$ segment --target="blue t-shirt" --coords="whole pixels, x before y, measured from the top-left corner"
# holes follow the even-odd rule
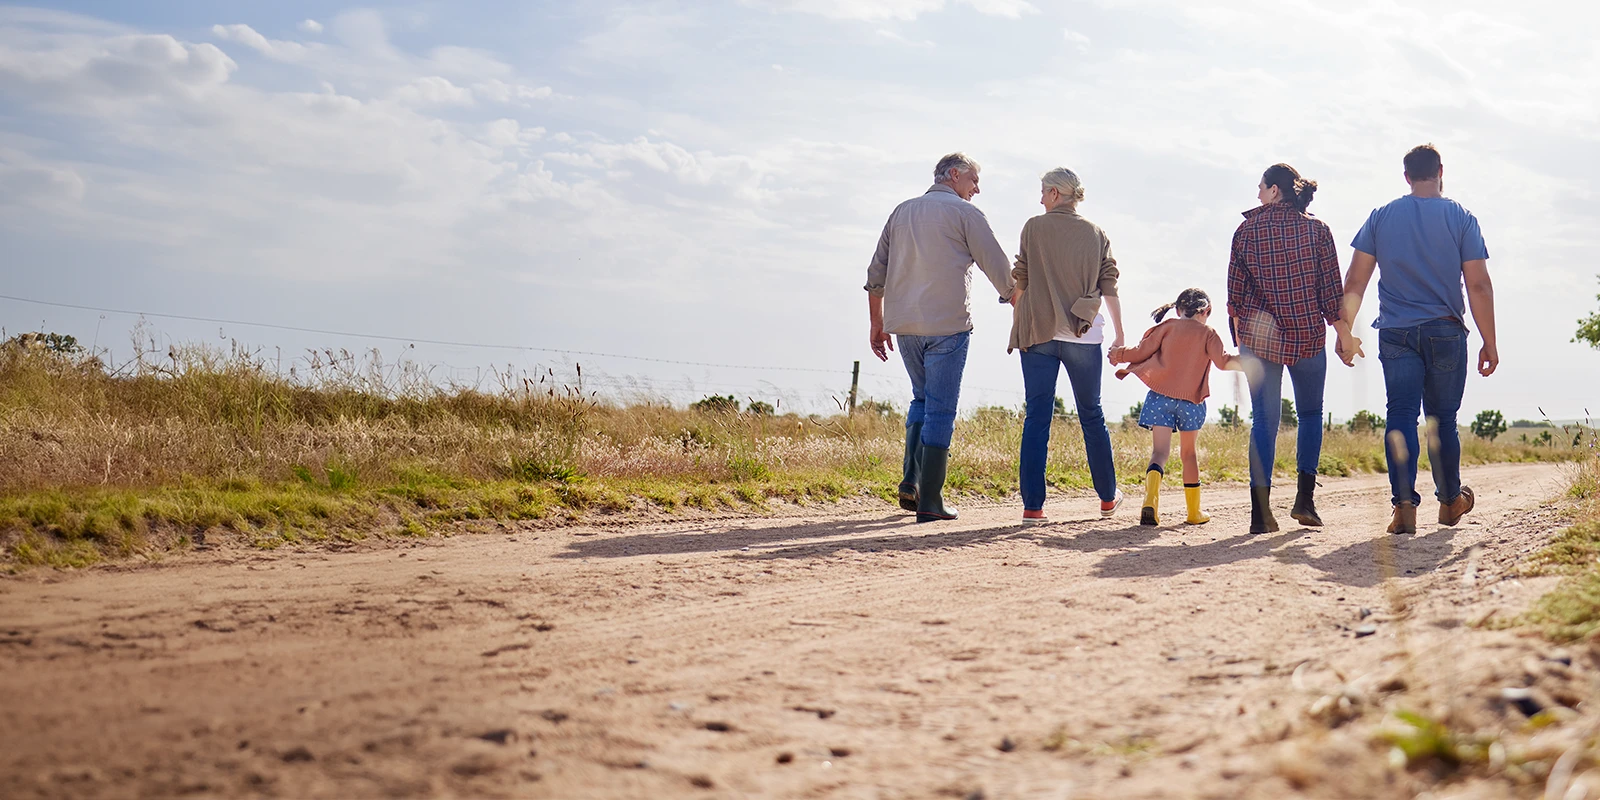
[[[1374,210],[1354,239],[1351,246],[1376,258],[1379,269],[1379,313],[1372,328],[1406,328],[1449,317],[1465,322],[1466,307],[1463,294],[1462,262],[1489,258],[1477,219],[1459,203],[1447,198],[1422,198],[1406,195]]]

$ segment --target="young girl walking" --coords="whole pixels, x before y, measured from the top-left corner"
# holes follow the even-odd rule
[[[1183,291],[1175,302],[1164,305],[1151,315],[1158,324],[1146,331],[1139,345],[1129,348],[1112,348],[1107,355],[1112,364],[1128,363],[1131,367],[1115,372],[1118,380],[1133,372],[1149,387],[1138,422],[1153,433],[1152,457],[1146,473],[1146,494],[1140,521],[1142,525],[1159,525],[1159,488],[1170,453],[1173,430],[1179,432],[1188,524],[1203,524],[1211,519],[1201,510],[1199,469],[1196,448],[1198,432],[1206,417],[1210,366],[1226,370],[1243,370],[1238,357],[1227,353],[1219,335],[1206,324],[1212,308],[1207,293],[1194,287]],[[1177,310],[1174,319],[1162,321],[1169,310]]]

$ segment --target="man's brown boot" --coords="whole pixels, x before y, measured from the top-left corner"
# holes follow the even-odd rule
[[[1416,506],[1408,501],[1394,505],[1393,518],[1386,531],[1391,534],[1411,534],[1417,532],[1416,515]]]
[[[1475,505],[1475,494],[1470,487],[1462,486],[1460,493],[1456,499],[1450,503],[1446,504],[1441,503],[1439,510],[1439,524],[1446,526],[1454,526],[1462,517],[1473,509]]]

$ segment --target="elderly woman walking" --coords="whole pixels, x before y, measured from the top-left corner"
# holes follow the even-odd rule
[[[1297,493],[1290,516],[1306,526],[1322,525],[1313,500],[1323,435],[1321,416],[1327,367],[1326,328],[1334,325],[1342,340],[1349,336],[1349,325],[1340,321],[1342,286],[1335,244],[1328,226],[1306,211],[1318,186],[1281,162],[1266,169],[1258,188],[1259,207],[1246,212],[1234,236],[1228,272],[1228,308],[1230,324],[1250,386],[1252,425],[1249,449],[1251,497],[1250,534],[1275,532],[1280,529],[1269,505],[1277,437],[1282,417],[1282,374],[1287,370],[1292,381],[1297,422]]]
[[[1113,347],[1124,345],[1124,333],[1117,290],[1118,271],[1108,238],[1098,226],[1076,213],[1085,193],[1077,175],[1067,168],[1057,168],[1043,174],[1040,202],[1047,212],[1027,220],[1012,274],[1017,286],[1008,352],[1019,348],[1026,395],[1026,414],[1020,451],[1020,484],[1024,505],[1023,522],[1044,522],[1045,466],[1059,370],[1064,366],[1072,388],[1093,485],[1100,500],[1101,517],[1110,517],[1123,500],[1116,479],[1110,438],[1101,404],[1102,355],[1107,314],[1114,329]]]

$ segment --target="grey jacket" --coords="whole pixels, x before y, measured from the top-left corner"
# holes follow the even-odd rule
[[[1002,297],[1009,298],[1014,287],[1008,259],[982,212],[945,185],[935,184],[923,195],[901,203],[889,217],[867,271],[866,291],[884,298],[884,329],[887,333],[917,335],[948,335],[972,330],[969,299],[970,267],[975,261]]]

